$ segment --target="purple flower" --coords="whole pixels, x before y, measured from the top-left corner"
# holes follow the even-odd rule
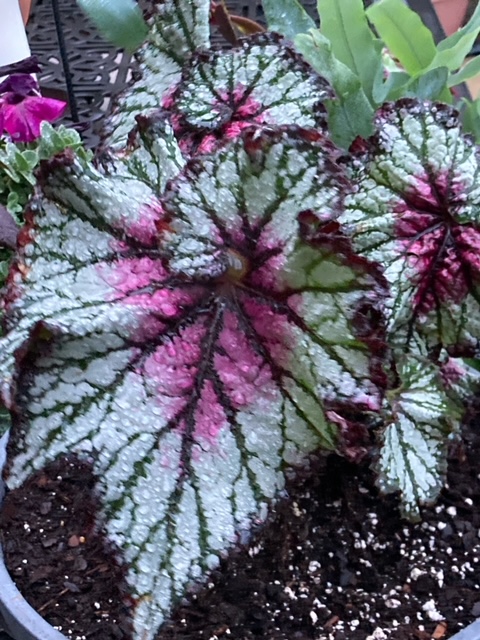
[[[14,142],[31,142],[40,136],[40,128],[43,121],[52,122],[61,116],[67,107],[65,102],[43,97],[39,94],[37,81],[31,76],[26,74],[11,74],[0,86],[0,133],[8,133]]]

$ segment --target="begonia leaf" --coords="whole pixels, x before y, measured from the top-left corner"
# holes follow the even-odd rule
[[[439,368],[427,360],[411,356],[406,356],[397,363],[399,382],[398,388],[388,393],[384,402],[383,415],[385,427],[381,437],[381,448],[376,467],[378,475],[377,484],[384,493],[400,492],[402,514],[409,519],[416,520],[420,517],[419,506],[434,502],[444,483],[447,464],[447,436],[459,428],[459,411],[455,404],[451,402],[444,388]]]
[[[161,112],[150,117],[144,116],[137,116],[137,126],[130,132],[128,147],[122,157],[127,167],[127,172],[150,186],[159,197],[163,193],[169,180],[176,177],[185,164],[183,156],[173,130],[166,117]]]
[[[283,487],[285,466],[299,464],[320,446],[335,447],[335,428],[326,417],[327,410],[345,407],[352,414],[380,408],[379,392],[372,380],[369,353],[370,309],[377,303],[366,261],[351,265],[328,241],[310,245],[300,232],[298,216],[306,208],[326,219],[336,217],[348,184],[332,143],[318,132],[293,128],[262,131],[252,128],[213,154],[194,158],[168,186],[164,197],[156,202],[151,190],[132,177],[104,176],[75,162],[68,154],[56,159],[43,179],[44,197],[38,200],[24,230],[7,297],[7,336],[0,341],[4,399],[15,409],[6,482],[13,489],[32,473],[60,455],[74,454],[92,461],[104,510],[98,517],[128,568],[127,578],[135,601],[135,638],[149,640],[189,585],[218,563],[219,555],[247,533],[253,520],[263,521],[268,504]]]
[[[453,358],[448,356],[448,354],[442,354],[443,355],[439,363],[441,376],[444,388],[454,403],[466,409],[468,403],[478,392],[480,388],[480,372],[477,359],[461,358]]]
[[[133,84],[120,98],[107,126],[107,143],[114,148],[121,148],[125,145],[128,134],[135,124],[135,117],[160,108],[165,97],[179,79],[182,67],[192,52],[209,46],[209,22],[210,0],[155,0],[152,4],[152,15],[148,21],[149,35],[146,43],[137,54],[139,68]]]
[[[241,129],[254,123],[268,125],[294,124],[306,127],[312,126],[325,127],[325,114],[324,99],[333,97],[333,92],[327,81],[315,72],[283,38],[274,34],[259,34],[246,39],[241,40],[238,46],[228,51],[220,50],[202,51],[193,56],[183,72],[181,81],[168,104],[177,118],[180,128],[176,135],[182,140],[192,129],[197,135],[213,133],[222,138],[233,138]],[[210,150],[215,138],[209,137],[200,141],[200,150]]]
[[[359,145],[354,171],[357,190],[346,200],[346,210],[339,218],[358,253],[380,265],[390,286],[390,295],[386,300],[390,343],[402,353],[417,332],[426,343],[429,350],[444,347],[451,355],[472,356],[478,349],[480,330],[480,273],[478,255],[480,248],[480,200],[478,151],[470,137],[462,135],[456,111],[446,105],[404,99],[381,107],[376,118],[376,134],[364,145]]]

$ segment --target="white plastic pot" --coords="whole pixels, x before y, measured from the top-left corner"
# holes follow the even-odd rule
[[[23,20],[18,0],[0,0],[0,67],[14,63],[29,57],[31,55]]]
[[[14,640],[68,640],[65,636],[48,624],[26,601],[16,587],[6,569],[0,549],[0,622],[3,622],[4,627]],[[449,640],[480,640],[480,620],[477,620],[455,635]],[[0,439],[0,470],[4,467],[8,433]],[[0,479],[0,502],[3,498],[4,490],[3,483]]]

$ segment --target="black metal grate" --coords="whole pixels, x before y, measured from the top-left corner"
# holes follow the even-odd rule
[[[113,97],[124,89],[131,75],[132,60],[130,56],[106,42],[99,34],[77,5],[76,0],[58,0],[61,20],[72,77],[73,88],[80,122],[89,124],[83,135],[88,146],[95,147],[99,142],[99,135],[105,115],[109,110]],[[33,0],[32,13],[28,28],[28,34],[32,52],[37,55],[43,67],[40,77],[41,85],[52,91],[65,91],[66,87],[65,76],[60,54],[51,0]],[[264,23],[261,0],[226,0],[227,7],[233,13]],[[430,0],[409,0],[410,6],[418,10],[420,5],[422,18],[432,27],[438,38],[438,24]],[[302,4],[313,18],[317,19],[316,0],[303,0]],[[214,33],[211,38],[214,43],[224,42],[219,34]],[[63,120],[64,124],[71,125],[73,120],[68,113]],[[365,0],[365,4],[370,4],[372,0]]]
[[[99,141],[99,132],[104,116],[110,105],[111,98],[124,88],[130,73],[130,56],[117,49],[105,41],[98,33],[78,7],[75,0],[59,0],[60,13],[72,78],[74,91],[79,113],[79,121],[91,124],[84,134],[85,141],[93,148]],[[41,85],[51,90],[64,91],[66,87],[64,71],[61,60],[52,7],[51,0],[37,0],[33,5],[31,17],[28,27],[28,35],[32,53],[38,56],[43,69],[39,76]],[[72,117],[67,114],[63,121],[67,125],[72,125]]]

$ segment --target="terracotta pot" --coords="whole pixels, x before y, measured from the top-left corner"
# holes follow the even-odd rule
[[[432,0],[435,10],[440,21],[447,36],[453,33],[462,26],[468,6],[470,0]]]
[[[31,0],[19,0],[20,4],[20,7],[24,24],[27,24],[30,13],[31,7]]]

